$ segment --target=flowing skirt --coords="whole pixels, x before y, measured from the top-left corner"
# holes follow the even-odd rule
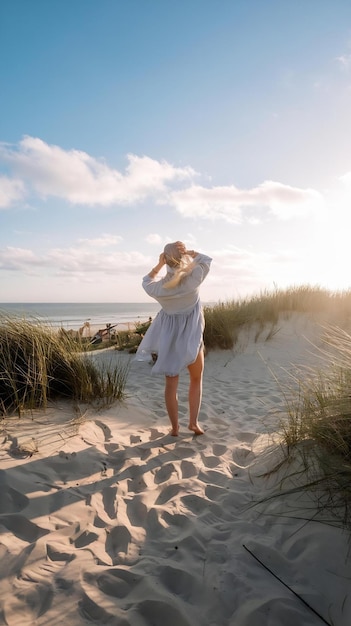
[[[152,369],[152,374],[163,374],[169,376],[175,376],[179,374],[181,370],[193,363],[196,359],[203,342],[204,318],[200,303],[199,301],[189,313],[183,313],[169,314],[163,310],[159,311],[157,315],[146,332],[138,348],[136,355],[136,359],[140,361],[151,360],[151,355],[156,353],[157,359]]]

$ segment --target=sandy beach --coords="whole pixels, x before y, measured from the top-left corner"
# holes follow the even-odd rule
[[[163,377],[152,377],[150,364],[137,362],[133,356],[108,349],[90,355],[101,363],[131,360],[125,400],[107,409],[59,404],[26,417],[2,419],[0,435],[0,556],[0,623],[9,626],[101,625],[132,626],[316,626],[325,623],[335,626],[351,625],[349,534],[319,516],[312,496],[301,491],[286,496],[282,491],[295,483],[283,478],[295,468],[284,464],[278,471],[265,476],[283,457],[275,434],[286,409],[283,390],[294,385],[292,374],[299,368],[320,366],[321,328],[311,315],[295,315],[281,321],[268,341],[268,329],[264,329],[255,342],[255,329],[243,331],[235,349],[210,352],[205,359],[204,387],[200,421],[206,433],[196,438],[187,429],[187,372],[181,373],[179,391],[181,435],[171,438],[163,398]]]

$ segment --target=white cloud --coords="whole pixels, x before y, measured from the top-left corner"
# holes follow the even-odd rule
[[[272,181],[266,181],[257,187],[247,190],[238,188],[234,186],[227,186],[207,188],[197,185],[193,185],[186,189],[171,192],[168,197],[169,201],[183,217],[199,217],[214,220],[220,218],[232,223],[241,223],[245,217],[245,209],[249,208],[258,209],[264,208],[280,219],[287,219],[298,216],[302,217],[320,211],[323,206],[323,198],[317,191],[310,189],[300,189]],[[254,219],[251,213],[249,219]]]
[[[233,246],[225,246],[224,248],[213,251],[213,257],[215,260],[215,264],[219,263],[221,276],[231,278],[235,281],[240,275],[241,279],[243,275],[247,278],[249,275],[257,273],[257,267],[261,268],[263,260],[266,261],[266,255],[232,245]]]
[[[13,270],[15,271],[24,269],[28,267],[44,265],[45,261],[36,255],[32,250],[13,247],[9,246],[3,249],[0,249],[0,270]]]
[[[289,219],[295,217],[304,217],[313,214],[319,216],[320,212],[324,209],[324,203],[323,196],[318,192],[312,189],[304,189],[296,188],[273,181],[266,181],[258,187],[250,191],[254,205],[265,205],[269,207],[272,213],[281,219]]]
[[[130,154],[128,155],[129,165],[127,168],[128,175],[133,181],[137,181],[137,185],[140,190],[144,189],[148,192],[151,188],[154,191],[164,191],[166,182],[173,182],[187,180],[191,180],[196,174],[195,170],[189,167],[181,168],[174,167],[164,160],[160,162],[152,159],[146,156],[140,157]]]
[[[0,209],[5,209],[9,207],[14,203],[24,197],[24,185],[22,181],[17,179],[11,179],[5,176],[0,176]]]
[[[343,54],[336,58],[336,59],[344,70],[348,70],[351,66],[351,54]]]
[[[351,172],[347,172],[347,173],[339,177],[339,179],[347,189],[350,189],[351,187]]]
[[[99,248],[103,248],[117,245],[119,243],[124,239],[121,236],[105,234],[97,238],[91,239],[79,239],[78,242],[80,245],[85,246],[92,248],[96,247]]]
[[[42,197],[55,196],[76,204],[106,206],[137,203],[151,197],[160,204],[168,203],[186,218],[220,219],[233,223],[240,223],[245,220],[254,223],[262,219],[262,215],[272,214],[280,219],[305,216],[320,210],[323,204],[321,194],[311,189],[300,189],[269,180],[252,189],[241,189],[233,185],[208,187],[192,184],[196,173],[191,167],[177,168],[165,161],[157,161],[146,156],[127,155],[128,164],[124,173],[110,167],[102,160],[95,159],[83,151],[73,150],[67,151],[56,145],[50,145],[38,138],[26,136],[15,147],[0,143],[0,157]],[[24,194],[24,182],[3,177],[0,181],[0,206],[7,206]],[[146,240],[150,243],[158,243],[156,235],[151,233]],[[107,245],[106,241],[99,241],[94,245]]]
[[[207,188],[197,185],[192,185],[191,187],[170,193],[168,197],[170,204],[174,206],[179,213],[185,217],[214,219],[221,218],[234,223],[238,223],[242,221],[242,217],[240,208],[237,204],[237,190],[234,186],[228,187],[219,187]]]
[[[145,237],[145,241],[150,244],[153,245],[159,245],[162,243],[162,239],[160,235],[156,233],[151,233]]]
[[[195,172],[191,167],[177,168],[165,161],[160,162],[145,156],[127,155],[128,163],[125,174],[111,168],[102,160],[95,159],[85,152],[77,150],[64,150],[58,146],[48,144],[38,138],[26,136],[20,141],[18,146],[12,148],[7,144],[0,144],[0,158],[14,169],[18,175],[27,180],[42,197],[55,196],[69,201],[74,204],[82,204],[108,206],[115,204],[128,204],[141,201],[147,197],[164,192],[167,184],[190,180],[195,176]]]
[[[111,274],[116,277],[116,286],[118,282],[118,276],[122,273],[129,273],[143,275],[144,270],[151,262],[150,258],[136,251],[126,252],[100,253],[99,250],[94,250],[82,248],[58,248],[50,251],[48,255],[48,259],[51,265],[55,267],[60,274],[66,274],[71,276],[77,273],[84,274],[95,273],[101,275]]]
[[[299,253],[292,249],[278,249],[274,248],[272,252],[265,250],[258,251],[254,249],[242,248],[232,245],[225,245],[224,247],[212,250],[213,263],[209,277],[206,281],[214,299],[218,299],[222,301],[236,297],[244,297],[249,294],[257,293],[261,290],[274,288],[274,282],[278,281],[282,288],[294,282],[294,276],[298,271],[299,277],[304,276],[306,269],[306,257],[302,259]]]
[[[47,273],[67,276],[71,278],[78,276],[96,275],[101,277],[111,274],[116,277],[116,286],[118,282],[118,277],[122,274],[135,274],[142,276],[144,271],[151,263],[151,258],[136,251],[126,252],[116,251],[107,253],[103,246],[94,244],[98,240],[80,240],[78,247],[52,249],[40,254],[28,249],[17,248],[8,246],[0,250],[0,270],[22,271],[26,274],[30,274],[35,267]],[[101,237],[101,242],[107,240]]]

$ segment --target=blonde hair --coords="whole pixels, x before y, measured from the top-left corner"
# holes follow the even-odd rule
[[[176,243],[166,244],[164,251],[165,259],[168,266],[175,269],[173,276],[162,286],[167,289],[172,289],[182,282],[183,279],[191,272],[195,265],[195,264],[190,256],[180,252]]]

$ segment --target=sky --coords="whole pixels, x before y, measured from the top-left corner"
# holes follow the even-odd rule
[[[177,240],[213,258],[211,271],[200,291],[203,302],[224,302],[299,285],[319,286],[335,291],[351,289],[351,0],[100,0],[0,0],[0,302],[145,302],[149,299],[140,286],[142,278],[156,264],[165,244]]]

